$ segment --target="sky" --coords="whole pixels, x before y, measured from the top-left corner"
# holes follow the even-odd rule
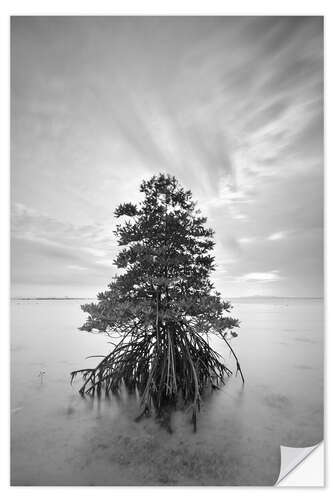
[[[216,287],[225,297],[260,295],[317,297],[323,294],[323,23],[319,17],[11,17],[11,295],[17,297],[94,297],[98,291],[104,290],[117,271],[112,262],[119,250],[113,232],[115,227],[114,210],[120,202],[140,200],[139,184],[159,172],[174,174],[186,189],[191,189],[194,199],[215,232],[217,268],[213,276]]]

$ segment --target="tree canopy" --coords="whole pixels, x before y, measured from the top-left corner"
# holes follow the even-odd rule
[[[206,227],[206,219],[197,208],[190,191],[183,189],[174,176],[161,174],[141,183],[140,189],[144,199],[136,205],[131,202],[120,204],[115,211],[115,217],[122,220],[114,231],[121,249],[114,261],[121,273],[113,278],[106,291],[98,294],[96,303],[86,304],[81,307],[89,315],[82,329],[89,331],[95,328],[111,335],[120,334],[120,341],[114,345],[114,349],[94,369],[74,371],[72,376],[82,373],[85,380],[80,393],[117,392],[123,382],[128,389],[139,389],[144,414],[150,413],[153,407],[158,412],[166,401],[176,401],[181,397],[186,405],[192,404],[194,426],[202,392],[208,384],[215,388],[232,372],[225,366],[221,357],[209,344],[209,335],[215,334],[221,337],[227,344],[236,360],[236,366],[244,382],[238,360],[227,338],[227,334],[236,335],[233,329],[239,326],[238,320],[229,316],[231,304],[221,298],[209,277],[215,268],[213,254],[214,242],[212,229]]]

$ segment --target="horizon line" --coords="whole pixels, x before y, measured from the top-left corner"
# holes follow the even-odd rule
[[[256,299],[287,299],[324,299],[324,296],[288,296],[266,295],[248,295],[244,296],[236,296],[224,297],[228,300],[243,299],[251,299],[249,298]],[[81,297],[59,296],[51,296],[47,297],[31,296],[25,296],[21,297],[10,297],[10,300],[98,300],[97,297]]]

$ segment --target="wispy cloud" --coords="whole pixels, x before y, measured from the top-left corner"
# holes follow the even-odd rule
[[[12,227],[15,250],[13,279],[28,285],[37,277],[51,283],[82,279],[104,286],[103,273],[113,273],[111,262],[117,250],[113,232],[113,211],[120,202],[141,199],[137,188],[142,180],[162,170],[174,174],[193,194],[216,233],[218,260],[230,261],[227,268],[230,282],[215,280],[225,293],[243,293],[250,290],[251,278],[236,282],[233,278],[279,269],[284,280],[270,280],[272,293],[322,295],[323,154],[323,22],[321,17],[218,17],[158,18],[92,17],[14,18],[12,24],[12,198],[15,204]],[[87,267],[89,271],[78,273],[65,265]],[[282,240],[278,255],[272,252],[272,243]]]
[[[285,239],[287,237],[288,233],[287,231],[278,231],[280,232],[273,233],[266,238],[270,241],[275,241]]]
[[[88,269],[87,267],[80,266],[76,265],[72,264],[74,265],[68,265],[67,268],[72,270],[79,271],[84,271]]]
[[[279,273],[279,271],[273,270],[275,271],[265,272],[256,272],[248,273],[237,278],[236,277],[237,281],[242,282],[274,282],[282,279],[282,278]]]
[[[243,244],[247,244],[252,243],[256,240],[255,239],[254,237],[242,237],[238,239],[239,243]]]
[[[110,264],[107,259],[96,261],[96,257],[100,258],[108,255],[115,256],[116,242],[106,237],[109,233],[108,228],[101,226],[95,227],[87,225],[81,226],[76,226],[57,220],[19,203],[12,208],[12,277],[14,284],[21,286],[28,282],[33,287],[37,282],[42,286],[48,283],[51,288],[62,287],[63,295],[68,287],[90,289],[97,282],[101,286],[112,278],[115,268],[110,271]],[[93,247],[84,246],[89,244]],[[78,291],[74,293],[81,295]]]

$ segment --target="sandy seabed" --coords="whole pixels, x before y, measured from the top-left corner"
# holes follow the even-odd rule
[[[97,359],[84,359],[91,354],[106,354],[110,346],[106,336],[77,331],[84,318],[79,306],[82,301],[70,300],[52,301],[12,300],[11,365],[11,485],[273,485],[278,478],[280,467],[280,446],[309,447],[323,439],[323,301],[306,299],[256,300],[235,300],[233,314],[241,320],[240,336],[233,340],[246,380],[244,387],[239,377],[232,376],[222,389],[206,396],[198,420],[198,431],[194,434],[190,423],[191,413],[175,412],[172,421],[173,434],[169,433],[151,418],[135,424],[134,419],[139,412],[137,400],[124,394],[119,398],[82,399],[78,394],[79,381],[71,387],[69,374],[71,370],[95,365]],[[216,349],[226,354],[225,363],[234,370],[234,363],[220,341],[212,339]],[[46,370],[41,384],[41,370]]]

